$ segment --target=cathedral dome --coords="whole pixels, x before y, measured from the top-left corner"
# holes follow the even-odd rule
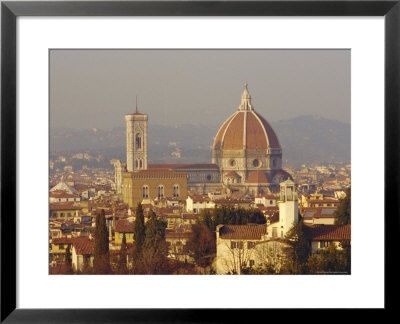
[[[215,138],[213,148],[215,150],[231,150],[254,149],[281,149],[281,147],[277,136],[270,125],[262,116],[255,112],[251,103],[251,98],[246,85],[243,93],[241,103],[238,110],[227,119],[220,128]]]

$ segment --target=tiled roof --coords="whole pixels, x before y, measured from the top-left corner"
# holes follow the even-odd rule
[[[194,201],[192,202],[202,202],[207,201],[208,203],[211,199],[206,195],[192,195],[188,196]]]
[[[68,192],[65,190],[57,190],[50,192],[49,196],[53,198],[79,198],[79,195],[77,194],[72,194]]]
[[[339,200],[335,199],[312,199],[308,201],[309,204],[322,203],[334,203],[338,204],[339,202]]]
[[[308,225],[304,225],[303,230],[307,238],[314,241],[321,240],[328,240],[326,241],[332,240],[336,241],[343,240],[351,240],[351,225],[349,224],[347,225],[314,225],[310,226]]]
[[[237,149],[242,150],[244,147],[248,149],[267,149],[268,147],[275,148],[281,148],[277,137],[273,129],[265,119],[254,111],[237,111],[227,119],[219,130],[215,138],[213,149]],[[244,132],[246,132],[246,136],[244,136]]]
[[[174,168],[175,169],[212,169],[219,170],[219,167],[215,164],[188,164],[186,165]]]
[[[222,142],[223,136],[227,127],[228,126],[230,121],[232,120],[235,115],[234,113],[233,115],[228,118],[220,128],[215,139],[214,144],[214,149],[221,149]]]
[[[336,218],[335,212],[337,208],[317,207],[309,207],[303,209],[303,217],[306,218]]]
[[[217,165],[215,164],[151,164],[147,167],[150,169],[168,169],[172,170],[181,169],[219,169]]]
[[[53,238],[51,241],[52,244],[71,244],[73,239],[71,238],[63,237],[61,238]]]
[[[231,121],[228,126],[223,137],[222,149],[236,149],[240,150],[243,149],[243,141],[244,135],[243,137],[244,127],[244,118],[245,112],[237,112],[235,116]]]
[[[180,167],[186,166],[186,164],[149,164],[148,167],[148,169],[172,169]]]
[[[268,138],[269,144],[268,142],[269,147],[274,148],[281,148],[278,138],[276,134],[268,122],[259,114],[255,112],[254,113],[261,121],[261,122],[265,129],[268,136]]]
[[[289,179],[292,179],[292,176],[287,172],[283,170],[279,170],[275,172],[274,176],[281,175],[279,176],[283,176]]]
[[[197,215],[190,213],[183,213],[182,216],[183,219],[196,219],[197,217]]]
[[[92,255],[94,252],[94,241],[92,241],[86,237],[80,237],[78,238],[74,238],[72,242],[72,245],[75,250],[77,255]]]
[[[247,113],[246,138],[246,147],[249,149],[266,149],[268,146],[268,144],[266,136],[265,136],[263,127],[260,125],[260,121],[257,117],[255,113]]]
[[[224,176],[228,177],[232,177],[239,178],[240,176],[234,171],[230,171]]]
[[[134,231],[134,223],[129,223],[128,220],[124,219],[123,220],[119,220],[116,225],[115,232],[124,233],[133,233]]]
[[[219,230],[220,238],[225,239],[244,239],[242,240],[249,239],[260,240],[262,235],[266,235],[266,225],[223,225]]]
[[[250,173],[246,181],[246,183],[269,183],[269,182],[264,172],[260,170],[258,170]]]
[[[279,222],[279,211],[277,211],[272,214],[274,215],[269,216],[268,220],[269,220],[271,225],[272,224]]]
[[[75,206],[73,202],[67,202],[63,203],[51,203],[50,206],[50,210],[79,210],[83,208],[81,207],[76,205]]]

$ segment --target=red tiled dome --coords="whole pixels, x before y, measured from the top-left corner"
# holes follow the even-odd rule
[[[248,148],[249,149],[254,149],[281,148],[279,141],[273,129],[265,119],[254,111],[238,111],[227,119],[218,132],[215,138],[213,148],[216,149],[225,149],[232,150]],[[244,137],[244,132],[246,133]]]
[[[281,148],[278,138],[269,123],[261,116],[254,111],[251,102],[251,97],[247,90],[247,85],[242,97],[242,102],[239,107],[239,111],[236,112],[227,119],[220,128],[215,138],[214,142],[213,149],[220,150],[257,149],[265,149],[272,148],[281,149]]]

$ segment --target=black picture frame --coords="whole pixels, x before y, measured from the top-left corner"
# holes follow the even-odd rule
[[[16,19],[20,16],[384,16],[385,20],[385,186],[385,204],[384,208],[385,226],[385,309],[389,310],[395,307],[396,298],[392,298],[399,281],[390,260],[397,255],[397,244],[390,244],[399,234],[399,213],[400,197],[398,188],[400,176],[399,172],[400,86],[400,0],[388,1],[265,1],[128,1],[122,2],[102,1],[72,2],[56,1],[2,1],[1,6],[1,217],[0,221],[1,233],[1,321],[7,323],[91,323],[162,322],[188,323],[207,322],[236,322],[245,312],[245,316],[253,319],[265,317],[265,310],[221,309],[211,310],[195,309],[33,309],[16,309],[16,239],[17,235],[16,226],[16,131],[16,48],[17,40]],[[377,208],[377,217],[382,217],[383,206]]]

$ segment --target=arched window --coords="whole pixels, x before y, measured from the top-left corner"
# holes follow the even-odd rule
[[[135,166],[137,170],[138,168],[138,160],[135,160]]]
[[[163,185],[159,185],[158,188],[158,198],[164,198],[164,187]]]
[[[148,198],[149,196],[148,197],[149,193],[149,187],[146,185],[145,184],[142,188],[142,197],[144,198]]]
[[[135,137],[136,149],[141,149],[142,145],[142,143],[141,134],[137,133]]]
[[[179,197],[179,185],[174,185],[173,188],[173,197]]]
[[[144,168],[143,167],[143,164],[142,159],[140,159],[139,164],[140,165],[140,169]]]

